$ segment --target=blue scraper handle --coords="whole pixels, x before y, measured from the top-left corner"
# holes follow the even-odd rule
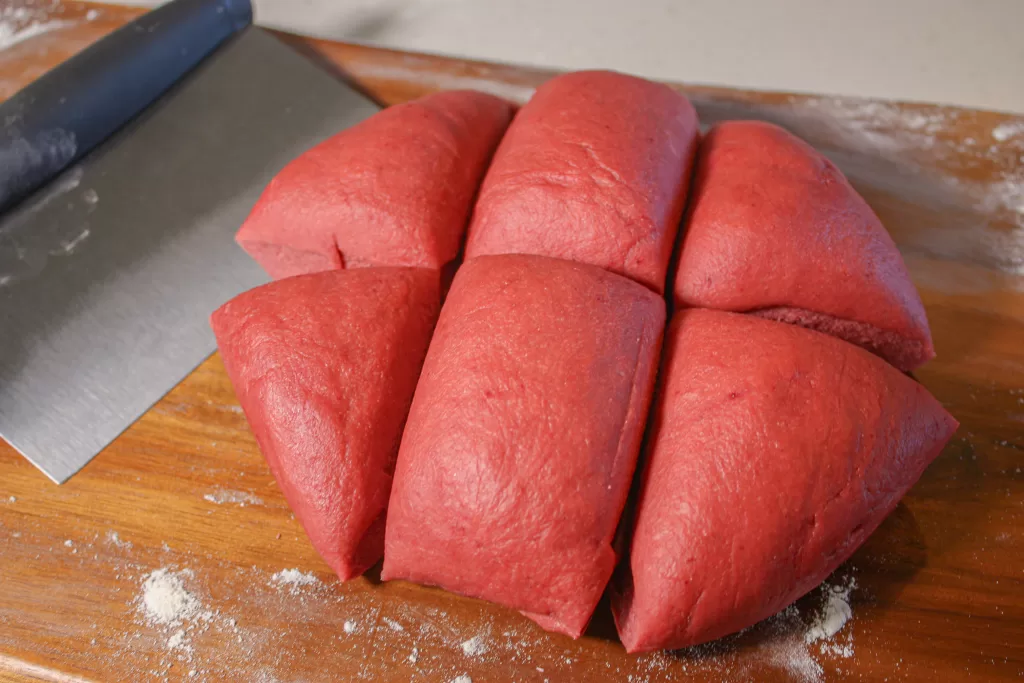
[[[7,210],[85,155],[145,109],[199,63],[219,45],[252,22],[252,10],[249,0],[173,0],[124,26],[62,63],[0,105],[0,213]]]

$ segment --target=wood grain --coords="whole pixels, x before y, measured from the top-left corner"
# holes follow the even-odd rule
[[[58,487],[0,442],[0,681],[318,681],[322,680],[447,681],[464,674],[479,681],[1019,680],[1024,670],[1024,119],[995,113],[915,104],[679,86],[693,100],[705,124],[732,118],[759,118],[781,123],[834,157],[878,212],[902,250],[928,309],[939,357],[917,375],[963,424],[957,436],[876,534],[833,578],[855,577],[853,619],[835,639],[855,652],[850,658],[803,643],[799,620],[812,617],[824,599],[820,590],[797,603],[801,616],[771,620],[737,637],[694,651],[629,657],[617,642],[606,604],[580,642],[547,633],[506,609],[399,582],[381,584],[373,575],[341,586],[312,550],[261,459],[217,356],[211,357],[69,483]],[[291,43],[387,105],[442,88],[476,88],[523,100],[550,72],[283,36]],[[28,8],[23,22],[57,20],[64,24],[0,52],[0,98],[7,95],[139,12],[126,8],[0,0],[0,9]],[[209,614],[169,628],[148,624],[140,612],[141,581],[162,566],[172,568]],[[313,585],[280,585],[273,575],[290,567],[317,577]],[[477,657],[464,654],[460,643],[479,635],[488,650]],[[179,627],[181,646],[169,647]]]

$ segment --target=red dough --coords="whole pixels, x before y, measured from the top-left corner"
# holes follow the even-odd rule
[[[854,552],[911,487],[956,430],[957,423],[923,387],[873,355],[828,335],[750,316],[702,310],[680,312],[668,330],[660,391],[652,410],[653,426],[624,586],[612,600],[620,635],[629,652],[685,647],[718,638],[769,617],[817,585]]]
[[[664,291],[667,268],[685,202],[690,169],[700,133],[696,113],[686,98],[667,86],[618,73],[593,71],[572,73],[549,80],[520,111],[501,144],[487,174],[472,219],[466,251],[467,258],[488,254],[517,253],[545,255],[596,265],[637,280],[660,293]]]
[[[880,355],[900,369],[911,370],[935,356],[925,311],[897,248],[877,217],[833,164],[807,144],[774,125],[757,122],[730,122],[717,125],[706,137],[699,152],[688,223],[683,240],[674,290],[678,305],[745,312],[799,324],[836,335]]]
[[[240,295],[214,313],[211,320],[225,367],[258,443],[293,512],[304,527],[314,547],[343,581],[358,575],[382,557],[385,515],[399,439],[439,307],[439,272],[434,270],[406,268],[375,268],[312,274],[270,283]]]
[[[383,578],[430,584],[517,608],[545,628],[577,637],[583,632],[617,561],[611,543],[630,485],[654,381],[665,313],[664,301],[644,287],[596,267],[543,257],[495,256],[469,260],[457,273],[430,346],[401,445],[388,517]]]
[[[511,103],[486,94],[464,90],[438,93],[410,103],[393,106],[318,145],[289,164],[271,181],[235,239],[274,279],[315,271],[370,266],[412,266],[441,268],[457,257],[477,189],[488,163],[515,110]]]

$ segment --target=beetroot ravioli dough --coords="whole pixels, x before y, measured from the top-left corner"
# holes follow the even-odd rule
[[[819,584],[868,537],[943,448],[958,424],[922,386],[870,353],[828,335],[760,318],[706,310],[689,310],[678,314],[667,332],[661,384],[652,412],[653,425],[628,563],[612,604],[622,642],[630,652],[690,646],[731,634],[773,614]]]
[[[309,274],[267,284],[238,296],[214,313],[211,320],[225,367],[257,441],[288,502],[318,552],[343,581],[358,575],[382,557],[385,515],[400,435],[439,308],[439,271],[409,268],[377,268]]]
[[[430,584],[518,609],[545,628],[577,637],[583,632],[617,562],[611,544],[630,486],[655,376],[665,314],[664,301],[645,287],[597,267],[544,257],[507,255],[470,259],[456,275],[428,352],[402,441],[388,516],[383,578]]]
[[[512,104],[490,95],[469,91],[450,91],[432,95],[409,103],[393,106],[319,144],[286,166],[267,187],[235,239],[274,278],[333,269],[369,266],[408,266],[441,268],[457,257],[478,186],[493,153],[515,110]]]
[[[690,210],[674,287],[677,305],[747,312],[827,332],[875,352],[902,370],[911,370],[935,356],[924,308],[896,246],[872,210],[828,159],[783,129],[766,123],[748,121],[720,123],[705,137],[698,156]]]
[[[470,227],[466,258],[488,254],[522,253],[551,256],[596,265],[637,280],[660,293],[664,291],[667,268],[685,202],[689,176],[699,137],[698,118],[687,98],[667,86],[615,72],[585,71],[558,76],[545,83],[519,112],[498,149],[483,184]]]

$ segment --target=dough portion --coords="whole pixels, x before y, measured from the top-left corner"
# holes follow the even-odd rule
[[[664,300],[635,282],[592,266],[543,257],[510,255],[467,260],[455,277],[430,346],[402,440],[388,515],[383,579],[405,579],[496,602],[520,610],[544,628],[578,637],[585,629],[617,561],[611,544],[632,479],[654,381],[665,316]]]
[[[958,424],[924,387],[868,352],[827,335],[778,322],[718,311],[688,310],[677,314],[667,333],[659,392],[652,409],[652,427],[629,557],[612,602],[621,639],[629,652],[690,646],[731,634],[774,614],[817,585],[854,552],[898,502],[952,436]]]
[[[408,268],[375,268],[317,273],[274,282],[243,293],[216,311],[211,319],[224,365],[264,457],[291,507],[318,552],[342,580],[354,578],[376,562],[383,554],[385,515],[400,436],[439,308],[439,271]]]
[[[483,184],[470,227],[466,258],[490,254],[518,253],[544,255],[596,265],[641,282],[660,294],[664,291],[668,265],[686,199],[690,172],[699,137],[698,117],[687,98],[665,85],[608,71],[582,71],[553,78],[540,87],[516,117],[500,145]]]
[[[911,370],[935,356],[925,311],[896,246],[872,210],[830,161],[799,139],[776,126],[762,122],[738,121],[719,124],[708,133],[699,151],[690,207],[674,287],[676,305],[752,313],[830,333],[874,352],[902,370]]]
[[[389,108],[317,145],[286,166],[270,183],[236,236],[238,243],[276,279],[309,272],[370,266],[408,266],[442,268],[457,257],[476,192],[492,155],[514,113],[514,105],[493,96],[473,91],[448,91]]]

